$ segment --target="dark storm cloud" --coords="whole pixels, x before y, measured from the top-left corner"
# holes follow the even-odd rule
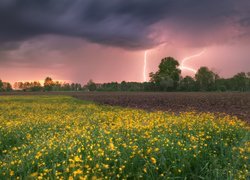
[[[216,32],[216,29],[225,28],[233,28],[237,30],[239,36],[243,34],[249,36],[250,0],[166,0],[111,0],[107,1],[99,0],[7,0],[1,0],[0,3],[0,49],[12,48],[16,47],[18,42],[22,42],[31,38],[43,35],[59,35],[83,38],[91,42],[131,49],[140,49],[153,47],[170,39],[156,39],[158,33],[172,33],[176,31],[186,32],[192,36],[202,36],[206,37],[206,34],[210,32]],[[158,24],[161,25],[161,32],[153,27]]]

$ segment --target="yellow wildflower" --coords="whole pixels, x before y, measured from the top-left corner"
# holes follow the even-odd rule
[[[75,162],[81,162],[82,160],[78,157],[80,156],[75,156],[74,158]]]
[[[10,176],[14,176],[14,171],[11,170],[10,172]]]
[[[78,169],[77,170],[73,172],[74,176],[80,175],[84,172],[82,170]]]
[[[154,164],[156,164],[157,161],[156,160],[154,157],[151,157],[151,162]]]

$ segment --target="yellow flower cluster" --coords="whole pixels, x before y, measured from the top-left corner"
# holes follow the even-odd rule
[[[148,112],[132,109],[97,105],[89,102],[85,102],[64,96],[15,96],[10,97],[0,97],[0,177],[7,179],[13,178],[18,179],[34,178],[39,179],[118,179],[137,178],[154,179],[161,178],[166,179],[175,177],[193,179],[246,179],[249,175],[249,155],[250,151],[249,126],[235,117],[228,116],[220,114],[187,112],[176,115],[164,112]]]

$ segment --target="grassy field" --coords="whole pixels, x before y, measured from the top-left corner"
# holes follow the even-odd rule
[[[41,179],[47,178],[76,179],[86,178],[91,179],[101,178],[111,179],[135,178],[162,179],[174,178],[213,179],[248,179],[250,145],[249,126],[235,117],[218,115],[219,114],[187,112],[176,115],[160,111],[156,112],[148,112],[141,110],[99,105],[65,96],[1,96],[0,101],[0,178],[5,179],[18,177],[22,179],[30,178]]]

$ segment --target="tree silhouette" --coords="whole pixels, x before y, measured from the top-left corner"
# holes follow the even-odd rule
[[[195,91],[196,89],[196,85],[195,81],[192,77],[188,76],[186,76],[186,77],[180,80],[179,86],[179,90],[184,91]]]
[[[44,90],[47,91],[51,91],[53,88],[53,83],[54,85],[52,78],[48,77],[46,77],[44,83]]]
[[[180,77],[181,71],[182,70],[178,69],[179,64],[178,61],[171,57],[166,57],[161,60],[161,62],[158,67],[160,69],[155,73],[150,73],[149,76],[151,77],[150,81],[155,83],[159,85],[162,90],[174,90],[177,88]]]
[[[98,88],[97,87],[93,80],[89,80],[87,84],[87,87],[89,91],[94,91]]]
[[[3,83],[1,79],[0,80],[0,91],[3,91]]]
[[[204,91],[209,91],[214,90],[215,86],[215,82],[217,78],[218,80],[218,75],[217,75],[206,67],[201,67],[197,72],[195,75],[196,82],[199,89],[199,90]]]
[[[243,72],[241,72],[239,73],[232,77],[234,78],[232,78],[233,88],[234,90],[245,91],[247,90],[248,82],[247,74]]]

